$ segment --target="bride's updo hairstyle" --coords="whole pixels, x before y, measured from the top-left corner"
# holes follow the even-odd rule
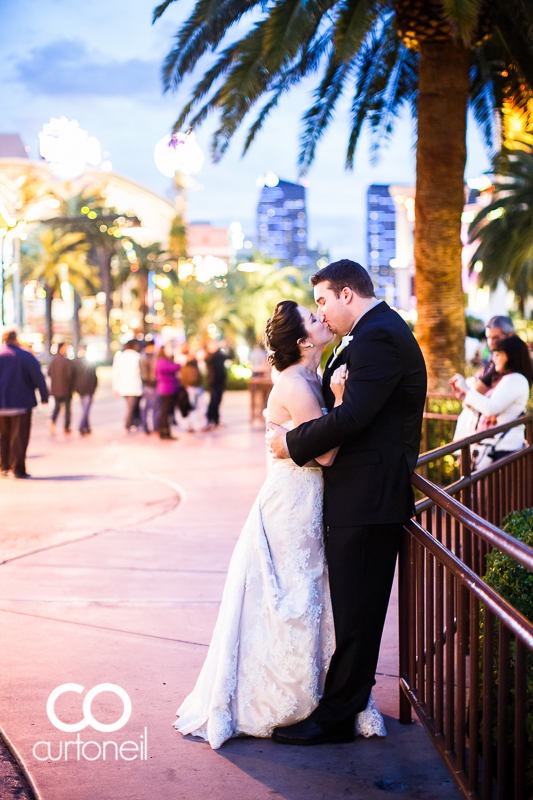
[[[264,341],[269,354],[268,359],[271,365],[280,372],[301,360],[301,355],[298,340],[307,338],[307,333],[296,302],[289,300],[285,300],[278,303],[271,318],[267,322],[264,335]]]

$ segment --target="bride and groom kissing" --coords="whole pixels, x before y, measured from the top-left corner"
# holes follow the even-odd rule
[[[427,381],[423,356],[406,322],[384,302],[376,299],[371,279],[363,266],[343,259],[322,269],[311,278],[318,314],[287,300],[279,303],[266,327],[265,338],[271,363],[279,372],[268,402],[268,446],[275,458],[233,552],[211,645],[194,689],[178,709],[177,731],[205,738],[215,749],[234,736],[270,737],[279,744],[308,745],[349,742],[357,735],[385,735],[383,721],[371,693],[403,525],[414,514],[414,501],[410,480],[418,455]],[[338,333],[343,338],[328,361],[321,385],[316,373],[324,348]]]

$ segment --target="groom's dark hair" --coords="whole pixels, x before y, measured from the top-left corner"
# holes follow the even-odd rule
[[[368,298],[375,296],[374,287],[371,279],[368,273],[359,263],[347,259],[343,259],[330,264],[311,276],[310,281],[311,285],[314,286],[325,281],[329,282],[331,289],[338,298],[343,288],[348,287],[361,297]]]

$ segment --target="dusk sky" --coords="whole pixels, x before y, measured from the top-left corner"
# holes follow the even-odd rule
[[[1,0],[1,133],[19,133],[33,158],[38,158],[38,132],[49,117],[67,116],[100,140],[102,151],[108,151],[115,171],[171,199],[170,181],[159,173],[152,158],[155,143],[170,131],[184,96],[162,95],[160,68],[177,28],[190,9],[190,0],[174,3],[154,26],[150,23],[155,2],[144,0],[75,0],[16,0]],[[413,123],[407,116],[399,121],[391,144],[382,149],[377,165],[371,165],[367,136],[361,138],[354,172],[345,172],[344,161],[347,139],[346,100],[317,151],[316,162],[307,175],[310,244],[328,247],[332,258],[351,257],[366,264],[365,195],[369,183],[414,183]],[[189,192],[188,220],[220,223],[241,222],[246,233],[253,233],[258,192],[257,177],[270,169],[286,180],[297,180],[298,132],[303,111],[307,108],[315,80],[289,94],[270,118],[245,158],[241,157],[245,129],[240,133],[219,165],[209,161],[209,143],[215,120],[210,118],[196,136],[207,157],[197,179],[198,187]],[[477,176],[488,168],[488,158],[473,123],[469,124],[467,177]]]

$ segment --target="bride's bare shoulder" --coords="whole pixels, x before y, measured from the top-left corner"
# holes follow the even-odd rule
[[[289,391],[296,387],[301,386],[307,382],[304,376],[299,371],[291,369],[293,367],[288,367],[278,374],[274,382],[273,390],[282,391]]]
[[[277,401],[285,405],[285,402],[289,402],[294,396],[299,397],[311,391],[309,384],[305,377],[298,371],[288,367],[279,374],[276,379],[270,396]]]

